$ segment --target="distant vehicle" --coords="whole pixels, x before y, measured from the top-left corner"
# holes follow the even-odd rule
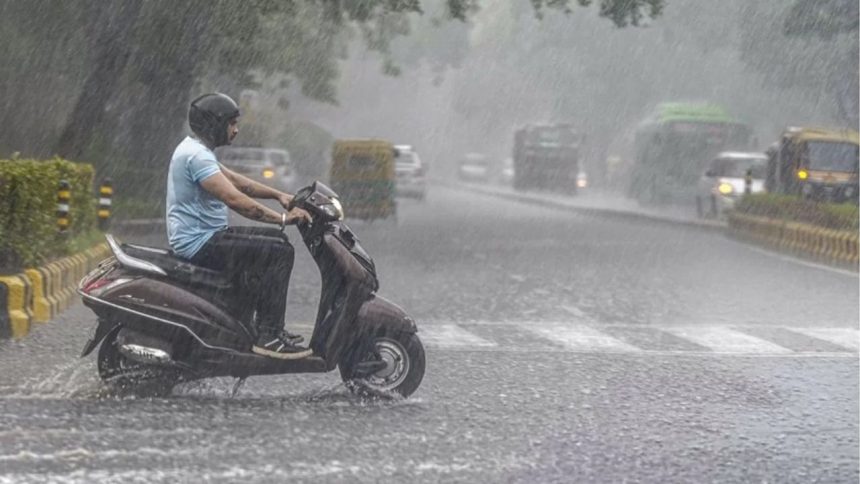
[[[296,173],[288,152],[282,149],[228,146],[217,149],[218,160],[226,167],[238,173],[254,180],[273,187],[279,190],[292,191],[296,188]]]
[[[396,182],[396,195],[402,197],[409,197],[424,200],[427,194],[427,167],[422,161],[417,153],[412,146],[406,145],[394,145],[395,160]]]
[[[577,176],[576,183],[577,190],[578,189],[584,189],[588,187],[588,178],[586,173],[584,172],[579,172]]]
[[[547,124],[543,125],[530,125],[515,131],[513,152],[514,176],[513,185],[515,189],[533,189],[558,190],[573,194],[577,189],[577,176],[579,172],[579,153],[583,137],[568,124]]]
[[[509,157],[503,160],[499,181],[503,184],[506,185],[512,185],[514,180],[515,174],[513,159]]]
[[[329,176],[331,186],[340,196],[344,207],[351,218],[366,220],[388,219],[396,223],[397,218],[396,181],[394,146],[388,141],[376,139],[343,139],[335,141],[332,152],[332,159]]]
[[[751,193],[756,193],[764,191],[764,181],[767,161],[767,157],[764,153],[742,152],[722,152],[711,161],[706,170],[699,179],[696,198],[696,208],[699,218],[707,215],[718,217],[724,213],[726,209],[732,208],[737,200],[741,198],[745,192],[747,174],[751,175]]]
[[[710,104],[665,103],[659,105],[654,113],[638,126],[635,137],[634,146],[635,153],[628,195],[646,203],[664,202],[687,203],[696,195],[697,181],[708,164],[719,152],[733,150],[745,151],[751,149],[755,143],[751,128],[730,116],[721,106]]]
[[[458,169],[458,175],[461,180],[471,182],[478,181],[485,182],[490,180],[490,169],[488,159],[484,154],[476,153],[467,153],[460,161]]]
[[[786,129],[774,147],[768,151],[766,186],[769,192],[799,195],[808,198],[825,201],[858,203],[858,175],[860,135],[857,131],[844,129],[799,128],[793,127]]]

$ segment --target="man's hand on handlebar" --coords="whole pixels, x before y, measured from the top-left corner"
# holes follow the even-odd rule
[[[309,212],[300,208],[296,207],[289,210],[286,214],[285,221],[285,225],[304,224],[309,224],[313,223],[313,219]]]
[[[278,198],[277,197],[278,202],[282,205],[283,208],[289,211],[291,209],[290,205],[294,197],[294,196],[289,194],[283,193],[282,192]]]

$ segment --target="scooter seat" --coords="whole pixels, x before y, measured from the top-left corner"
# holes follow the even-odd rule
[[[221,272],[193,264],[189,261],[176,255],[170,250],[159,248],[123,243],[122,250],[129,256],[149,262],[159,267],[167,273],[168,278],[177,282],[193,286],[203,286],[218,290],[229,290],[233,284]]]

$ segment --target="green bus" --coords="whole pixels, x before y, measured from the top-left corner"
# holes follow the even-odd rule
[[[696,183],[709,162],[720,152],[732,150],[743,151],[753,149],[756,142],[750,127],[730,116],[724,108],[715,104],[663,103],[637,127],[634,143],[634,161],[627,195],[647,203],[686,202],[695,198]]]

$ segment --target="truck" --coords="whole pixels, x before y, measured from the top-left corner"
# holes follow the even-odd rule
[[[515,131],[513,151],[513,187],[518,190],[528,190],[532,189],[560,191],[569,194],[575,194],[577,190],[577,180],[580,170],[580,153],[584,138],[569,123],[557,123],[555,124],[529,124]]]

